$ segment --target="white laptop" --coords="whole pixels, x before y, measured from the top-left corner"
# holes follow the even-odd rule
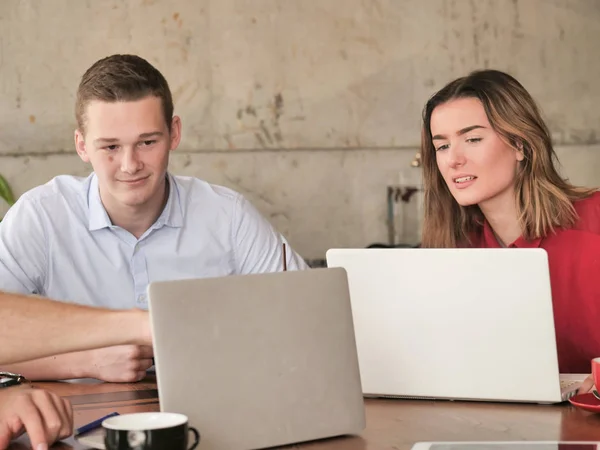
[[[155,362],[161,411],[185,413],[201,435],[200,450],[243,449],[273,447],[329,437],[358,434],[365,428],[365,414],[347,280],[345,269],[322,269],[152,283],[148,288],[151,322],[154,339]]]
[[[330,249],[326,255],[328,267],[344,267],[348,275],[363,391],[366,396],[381,396],[547,403],[561,402],[573,396],[586,374],[559,375],[547,253],[542,249],[412,249]]]

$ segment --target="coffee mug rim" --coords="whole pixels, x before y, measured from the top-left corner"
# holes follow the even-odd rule
[[[174,428],[185,425],[189,422],[189,418],[185,415],[180,413],[164,412],[142,412],[138,413],[129,413],[116,416],[105,419],[102,423],[102,427],[108,430],[121,431],[149,431]],[[137,426],[119,425],[119,423],[129,419],[133,419],[138,418],[145,419],[152,416],[155,416],[174,419],[175,423],[163,424],[141,424]]]

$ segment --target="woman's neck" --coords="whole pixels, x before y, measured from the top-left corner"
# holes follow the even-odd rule
[[[500,195],[479,204],[479,207],[494,233],[500,245],[506,247],[515,242],[522,234],[522,230],[518,220],[517,210],[514,193],[510,190]]]

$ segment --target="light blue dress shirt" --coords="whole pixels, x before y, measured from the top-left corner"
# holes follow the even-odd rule
[[[97,177],[93,173],[88,177],[58,176],[46,184],[26,192],[8,212],[0,225],[0,290],[29,294],[36,294],[68,302],[119,309],[136,308],[147,309],[146,289],[150,282],[157,281],[283,271],[282,243],[286,243],[288,271],[308,268],[303,259],[289,247],[288,243],[254,207],[240,193],[194,178],[168,175],[170,186],[169,197],[161,215],[140,239],[112,223],[100,199]]]

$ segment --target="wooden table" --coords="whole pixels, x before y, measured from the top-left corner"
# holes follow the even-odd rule
[[[381,450],[385,449],[408,450],[416,441],[536,440],[600,441],[600,414],[593,414],[576,409],[569,404],[553,405],[513,404],[441,401],[366,399],[367,427],[360,436],[328,439],[289,447],[294,448],[325,450]],[[72,402],[75,415],[75,427],[81,426],[113,411],[122,413],[152,411],[159,411],[158,394],[154,377],[150,377],[142,382],[133,384],[111,384],[35,383],[40,386],[66,397]],[[72,445],[60,444],[55,449],[73,449]],[[17,443],[8,448],[13,450],[27,448]]]

